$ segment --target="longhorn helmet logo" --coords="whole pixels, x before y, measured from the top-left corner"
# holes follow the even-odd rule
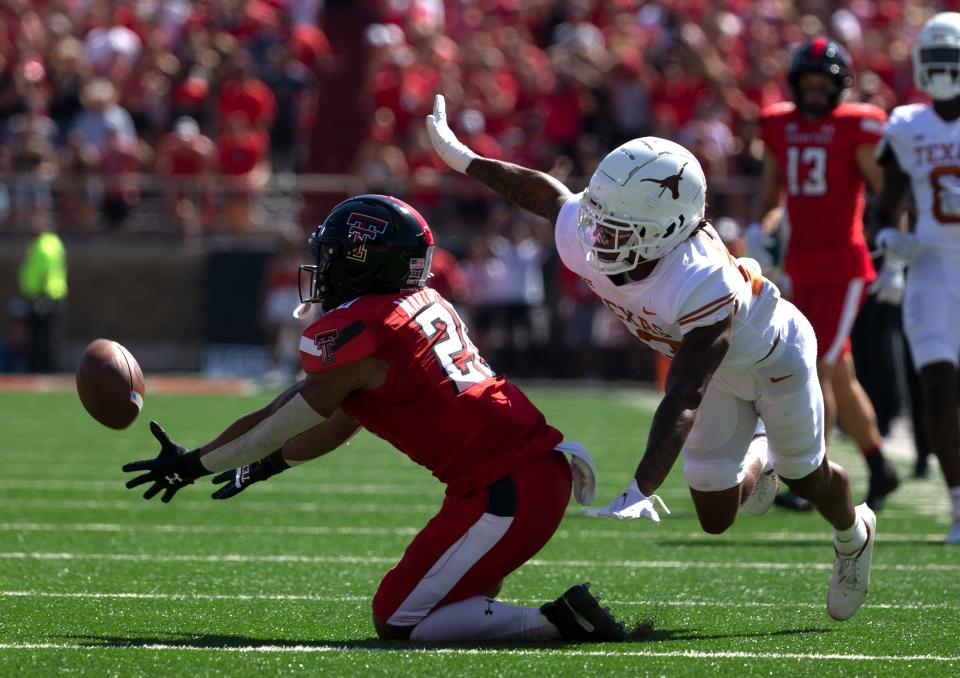
[[[682,179],[685,168],[688,163],[684,163],[678,174],[669,176],[663,179],[647,178],[642,179],[641,182],[652,182],[657,184],[662,188],[657,197],[662,197],[664,191],[669,189],[673,200],[679,200],[679,184]]]
[[[346,222],[348,226],[348,236],[354,244],[347,253],[347,258],[362,262],[366,262],[367,252],[367,240],[373,240],[384,233],[388,225],[387,221],[365,214],[353,212],[349,216]]]

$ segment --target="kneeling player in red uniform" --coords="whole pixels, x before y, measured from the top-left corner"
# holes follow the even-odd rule
[[[164,489],[163,502],[200,476],[223,471],[213,481],[226,483],[213,497],[224,499],[299,462],[330,452],[362,426],[388,441],[448,486],[441,510],[412,541],[399,563],[385,575],[373,600],[373,621],[379,637],[423,641],[465,641],[531,638],[604,641],[626,640],[627,632],[582,585],[572,587],[558,599],[539,608],[509,605],[494,600],[505,577],[535,555],[557,530],[573,489],[578,501],[590,503],[595,490],[592,460],[577,444],[567,443],[517,387],[494,373],[475,349],[457,312],[439,293],[426,287],[434,241],[428,225],[412,207],[391,197],[364,195],[340,203],[307,241],[317,265],[300,267],[311,276],[309,302],[321,304],[326,313],[305,331],[300,346],[306,377],[265,408],[241,418],[209,444],[190,452],[170,441],[157,423],[150,424],[163,448],[157,458],[125,465],[124,471],[145,471],[126,486],[153,483],[144,496],[148,499]]]

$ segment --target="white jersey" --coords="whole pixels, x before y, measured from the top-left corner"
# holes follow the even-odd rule
[[[960,121],[946,122],[938,116],[930,105],[912,104],[894,108],[885,129],[884,136],[877,149],[878,157],[889,148],[894,154],[903,171],[910,177],[917,210],[916,237],[925,244],[935,246],[960,247]]]
[[[577,234],[580,193],[565,202],[557,218],[555,235],[558,251],[563,264],[580,276],[630,332],[652,348],[668,356],[673,356],[684,335],[694,328],[714,324],[733,314],[731,345],[717,373],[748,369],[771,354],[777,345],[785,318],[777,312],[780,294],[772,283],[737,263],[711,226],[700,229],[660,259],[649,276],[617,286],[609,277],[590,268],[581,250]]]

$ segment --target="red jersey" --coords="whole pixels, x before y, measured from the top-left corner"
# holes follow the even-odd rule
[[[454,494],[465,494],[508,475],[538,456],[551,450],[564,439],[560,432],[547,424],[543,414],[531,403],[520,389],[490,369],[468,337],[466,328],[452,306],[435,290],[427,288],[422,291],[364,295],[323,315],[304,332],[300,348],[305,372],[316,373],[371,357],[379,358],[390,365],[386,381],[379,389],[352,391],[340,408],[365,428],[389,442],[414,461],[430,470]]]
[[[769,107],[761,113],[761,138],[776,158],[787,189],[786,207],[791,229],[785,264],[786,270],[794,280],[803,283],[829,282],[860,277],[873,280],[875,273],[863,235],[864,188],[865,179],[857,165],[856,150],[860,145],[877,143],[882,137],[886,114],[873,104],[842,103],[827,116],[813,123],[808,122],[797,112],[794,103],[784,102]]]

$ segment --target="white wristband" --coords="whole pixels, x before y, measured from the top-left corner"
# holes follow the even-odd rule
[[[202,465],[209,471],[213,473],[235,468],[260,460],[279,448],[289,439],[323,422],[325,418],[310,406],[301,394],[297,393],[272,414],[264,419],[244,434],[204,455],[200,459]]]

